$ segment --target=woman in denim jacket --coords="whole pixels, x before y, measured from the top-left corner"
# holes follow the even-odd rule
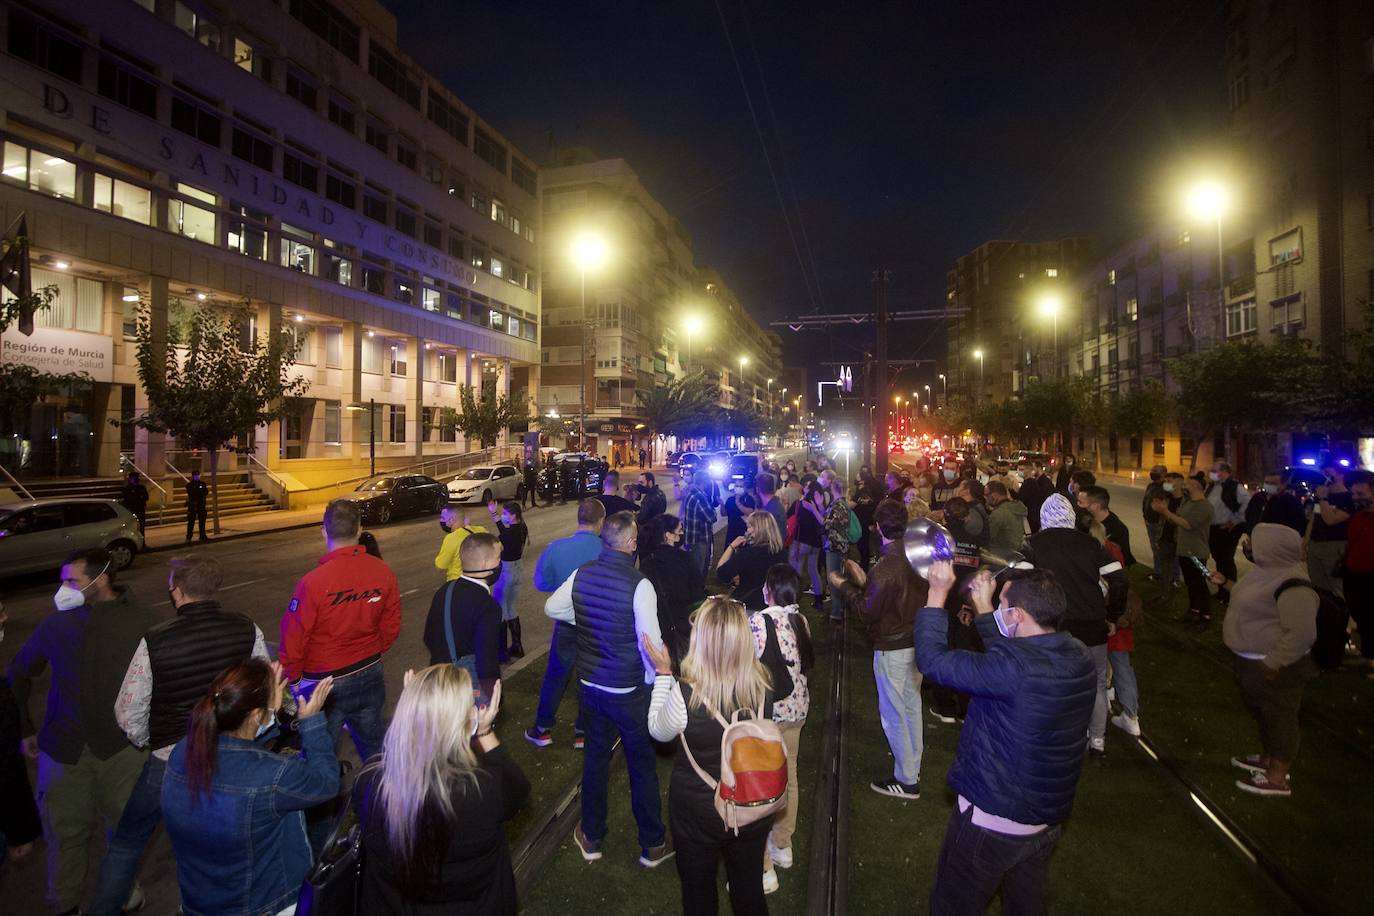
[[[191,712],[187,736],[173,749],[161,790],[165,824],[176,857],[183,912],[189,916],[255,916],[293,909],[302,883],[313,864],[303,811],[336,796],[339,783],[338,763],[323,715],[318,715],[332,687],[332,678],[323,679],[298,714],[303,754],[275,754],[256,741],[271,729],[286,686],[279,666],[256,658],[224,670]]]

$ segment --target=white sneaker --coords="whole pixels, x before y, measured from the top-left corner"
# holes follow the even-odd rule
[[[771,860],[777,866],[786,869],[792,867],[793,863],[793,852],[790,847],[781,849],[775,846],[770,833],[767,842],[767,849]]]
[[[1089,753],[1093,756],[1098,757],[1105,757],[1105,738],[1090,738],[1088,744]]]
[[[1119,728],[1128,734],[1134,736],[1141,736],[1141,731],[1137,717],[1128,716],[1124,712],[1118,715],[1112,716],[1110,720],[1111,724]]]
[[[1106,692],[1108,703],[1116,701],[1116,689],[1114,686],[1108,688]]]
[[[780,883],[776,871],[772,870],[766,870],[763,874],[763,892],[767,895],[774,893],[779,889]]]

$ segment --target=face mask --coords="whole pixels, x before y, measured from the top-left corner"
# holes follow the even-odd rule
[[[54,595],[54,603],[59,611],[68,611],[82,606],[85,602],[85,588],[77,589],[64,583]],[[105,574],[109,568],[108,563],[86,588],[90,588],[100,576]]]
[[[490,583],[498,579],[502,568],[498,566],[493,568],[477,570],[465,570],[463,574],[469,578]]]
[[[1265,483],[1263,486],[1264,491],[1268,494],[1273,495],[1280,492],[1280,486],[1277,484]]]
[[[274,710],[270,717],[257,727],[254,740],[260,738],[276,724],[276,714]]]
[[[1220,481],[1220,474],[1217,472],[1209,472],[1209,478],[1212,482],[1216,482]]]
[[[952,482],[955,478],[956,474],[955,470],[947,469],[943,471],[943,478],[948,482]]]
[[[441,529],[444,533],[451,533],[453,530],[452,526],[444,522],[440,521],[439,525]]]
[[[1014,638],[1018,627],[1016,626],[1008,626],[1004,621],[1002,614],[1002,608],[999,607],[993,611],[994,620],[1000,634],[1006,638]]]
[[[1163,485],[1164,492],[1169,493],[1173,493],[1175,489],[1174,483],[1166,482]]]

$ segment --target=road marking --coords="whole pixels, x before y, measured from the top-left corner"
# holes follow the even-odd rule
[[[258,582],[265,581],[267,577],[262,577],[250,580],[223,587],[219,590],[222,592],[258,583]],[[152,605],[152,607],[159,607],[168,606],[172,603],[169,599]]]
[[[422,587],[416,587],[401,593],[401,597],[405,597],[413,594],[420,591]]]

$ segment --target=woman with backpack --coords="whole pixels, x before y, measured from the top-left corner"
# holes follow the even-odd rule
[[[775,564],[786,562],[782,536],[772,515],[765,511],[757,511],[747,517],[745,533],[729,542],[722,554],[716,574],[721,583],[733,583],[732,596],[743,603],[748,611],[759,610],[766,606],[763,591],[766,575]]]
[[[646,635],[642,643],[657,673],[648,716],[649,732],[656,741],[681,741],[670,780],[668,811],[685,916],[714,916],[718,910],[717,877],[720,859],[724,860],[732,910],[738,916],[767,913],[761,868],[774,811],[785,801],[785,786],[775,785],[778,792],[771,805],[732,808],[743,821],[760,812],[761,818],[729,828],[717,797],[729,784],[721,784],[724,753],[733,746],[731,738],[742,726],[734,720],[762,714],[757,731],[768,732],[780,743],[779,731],[770,721],[772,714],[772,694],[768,672],[758,658],[743,604],[725,597],[711,597],[698,609],[680,679],[673,678],[669,652]],[[786,765],[776,744],[768,755],[752,755],[772,763],[771,775],[785,779]]]
[[[763,881],[765,895],[774,892],[780,884],[774,867],[790,868],[794,862],[791,841],[795,828],[799,803],[796,771],[801,731],[808,715],[810,698],[807,674],[815,661],[808,622],[799,609],[800,581],[795,570],[785,563],[779,563],[769,568],[762,590],[765,608],[748,616],[757,655],[769,670],[777,696],[773,708],[773,716],[787,749],[787,806],[776,815],[766,844]],[[781,695],[788,679],[793,688],[789,694]],[[775,666],[782,666],[785,673],[774,674]]]

